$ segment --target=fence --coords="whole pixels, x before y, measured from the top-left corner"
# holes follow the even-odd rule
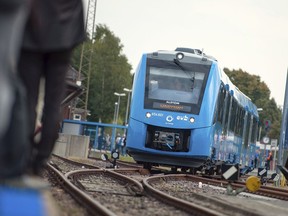
[[[94,122],[81,121],[77,120],[65,120],[67,119],[63,120],[62,125],[61,132],[64,134],[81,135],[90,137],[90,148],[102,150],[103,149],[112,151],[112,150],[116,148],[115,143],[116,137],[121,136],[125,134],[127,130],[127,126],[118,125],[114,124],[110,124]]]

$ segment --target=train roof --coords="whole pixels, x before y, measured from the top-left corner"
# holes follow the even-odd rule
[[[216,58],[213,57],[209,55],[207,55],[202,51],[199,49],[195,49],[179,47],[174,50],[175,51],[167,50],[159,50],[155,52],[149,53],[148,54],[156,56],[159,55],[168,55],[175,54],[175,55],[180,52],[183,53],[185,53],[185,56],[190,57],[198,58],[199,60],[206,61],[217,61]]]
[[[220,68],[219,69],[219,70],[221,74],[221,79],[225,86],[228,91],[229,89],[229,93],[237,100],[240,105],[253,115],[257,117],[257,118],[259,117],[256,105],[252,102],[250,98],[246,95],[236,86],[233,83],[224,71]]]
[[[209,58],[211,60],[217,61],[217,59],[212,56],[208,55],[203,52],[203,50],[197,49],[187,48],[181,47],[177,47],[175,50],[175,51],[180,52],[184,52],[198,55],[204,57]]]

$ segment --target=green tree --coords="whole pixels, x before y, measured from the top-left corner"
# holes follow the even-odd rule
[[[114,35],[106,25],[97,25],[96,29],[96,33],[92,41],[86,41],[88,49],[93,49],[93,54],[91,59],[83,59],[83,64],[87,64],[91,60],[91,71],[89,89],[88,109],[91,111],[91,115],[88,120],[93,121],[98,121],[101,119],[102,122],[109,123],[113,122],[113,117],[115,105],[114,105],[118,98],[113,92],[123,93],[123,88],[131,88],[132,84],[132,76],[130,72],[132,67],[128,62],[127,57],[122,52],[123,46],[119,38]],[[122,123],[124,122],[127,101],[127,97],[122,97],[121,100],[119,112],[119,118]],[[72,60],[72,65],[79,70],[81,50],[81,45],[74,52]],[[84,82],[84,87],[88,84]]]
[[[282,112],[280,108],[277,105],[274,98],[270,98],[271,91],[268,87],[265,82],[261,81],[260,76],[252,75],[240,69],[238,70],[229,70],[228,68],[224,68],[224,72],[228,75],[231,81],[245,94],[253,101],[258,108],[263,108],[263,111],[259,112],[259,117],[260,121],[259,122],[260,126],[264,129],[264,120],[270,120],[272,124],[271,123],[271,128],[268,132],[267,135],[271,138],[275,139],[279,139],[280,132],[281,128],[281,124]],[[265,136],[267,131],[262,130],[261,137]]]

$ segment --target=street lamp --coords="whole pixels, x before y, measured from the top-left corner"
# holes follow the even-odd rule
[[[261,136],[262,126],[260,126],[259,131],[258,141],[260,141]],[[257,109],[258,112],[262,112],[263,110],[263,108],[257,108]]]
[[[117,125],[118,121],[119,110],[120,104],[120,97],[122,96],[126,96],[126,94],[124,93],[120,93],[114,92],[114,95],[118,96],[118,103],[116,117],[116,121],[115,121]]]
[[[125,121],[125,126],[127,126],[128,122],[128,114],[130,99],[130,93],[133,91],[130,89],[126,88],[122,89],[127,92],[128,92],[128,97],[126,110]]]
[[[263,108],[257,108],[258,113],[259,112],[263,111]]]
[[[116,115],[118,103],[116,102],[115,101],[114,115],[113,120],[113,124],[117,123],[116,122]]]
[[[264,152],[261,153],[261,150],[260,153],[259,157],[260,161],[259,162],[261,166],[263,163],[264,160],[265,162],[265,157],[266,147],[267,143],[264,143]],[[260,123],[259,124],[260,127],[259,128],[258,142],[261,143],[261,139],[262,127]],[[261,112],[263,112],[263,108],[257,108],[258,113]],[[259,117],[260,119],[260,116]]]

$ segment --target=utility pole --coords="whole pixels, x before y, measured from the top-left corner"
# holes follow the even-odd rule
[[[124,93],[120,93],[114,92],[114,96],[115,94],[118,98],[118,102],[117,103],[118,105],[117,106],[116,119],[115,123],[116,122],[117,125],[118,123],[119,110],[120,104],[120,97],[125,96],[127,95]]]
[[[82,44],[80,60],[79,72],[77,82],[78,85],[83,85],[83,91],[82,95],[78,98],[77,108],[85,109],[84,110],[84,120],[87,120],[88,109],[89,91],[90,80],[91,72],[91,64],[93,53],[93,44],[95,40],[96,28],[95,20],[96,14],[96,10],[97,0],[88,0],[87,11],[87,13],[85,23],[85,29],[88,37],[90,41],[90,43],[84,43]]]
[[[286,139],[285,139],[287,136],[286,132],[287,124],[287,119],[288,101],[288,68],[287,71],[286,86],[284,100],[283,113],[282,118],[281,129],[279,143],[278,160],[278,165],[283,165],[283,157],[284,149],[287,149],[287,143],[285,143]]]
[[[132,91],[132,89],[130,89],[124,88],[123,90],[127,92],[128,92],[128,96],[126,109],[125,122],[125,126],[127,126],[128,122],[128,115],[129,109],[130,99],[130,95]]]

